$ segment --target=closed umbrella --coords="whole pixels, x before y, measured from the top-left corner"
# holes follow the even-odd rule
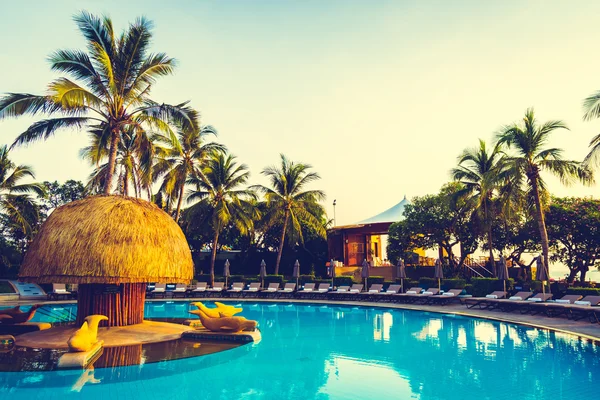
[[[406,280],[406,273],[404,261],[400,257],[396,268],[396,272],[397,278],[401,278],[401,293],[404,293],[403,286],[403,282],[405,278]]]
[[[333,288],[334,281],[335,275],[335,260],[333,259],[330,260],[330,265],[328,271],[328,275],[331,279],[331,287]]]
[[[363,260],[361,274],[362,278],[364,278],[364,283],[366,289],[368,285],[367,283],[369,276],[369,268],[370,266],[366,259]]]
[[[224,265],[223,275],[225,278],[225,287],[227,288],[228,277],[230,277],[230,264],[227,258]]]
[[[294,264],[293,273],[292,277],[296,278],[296,289],[298,290],[299,277],[300,273],[300,265],[298,260],[296,260]]]
[[[505,293],[506,291],[506,282],[509,278],[508,270],[507,266],[506,261],[503,255],[501,253],[499,263],[497,270],[498,278],[499,279],[503,280],[504,290]]]
[[[545,266],[541,255],[539,255],[536,260],[536,280],[538,280],[542,282],[542,289],[544,295],[545,293],[545,287],[544,282],[548,280],[548,271],[546,266]]]
[[[441,279],[443,279],[444,278],[443,271],[442,261],[438,258],[435,263],[435,265],[434,278],[438,279],[438,289],[441,290]]]
[[[261,262],[260,267],[260,271],[259,275],[261,279],[261,287],[265,288],[264,287],[264,279],[266,276],[267,275],[266,270],[266,264],[264,260],[264,258]]]

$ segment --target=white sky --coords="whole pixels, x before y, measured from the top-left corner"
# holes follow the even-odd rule
[[[327,192],[326,210],[332,215],[332,201],[337,198],[337,225],[349,224],[372,216],[399,202],[405,194],[410,197],[436,192],[445,183],[460,151],[477,145],[477,138],[489,140],[502,125],[521,119],[526,108],[534,105],[540,121],[562,118],[572,130],[556,133],[550,145],[565,149],[566,157],[580,160],[585,156],[590,139],[600,131],[600,121],[582,122],[582,99],[600,89],[599,28],[600,2],[594,1],[397,1],[201,1],[151,1],[109,1],[1,2],[0,92],[42,92],[54,76],[44,58],[58,48],[83,48],[83,41],[70,17],[80,9],[110,14],[119,30],[141,13],[156,23],[153,51],[164,51],[181,62],[175,76],[160,80],[153,93],[154,100],[174,103],[187,100],[203,114],[203,124],[212,124],[219,130],[219,140],[252,169],[252,183],[264,183],[258,173],[264,167],[278,162],[280,152],[294,160],[312,164],[323,178],[317,186]],[[49,141],[13,151],[13,161],[34,166],[38,180],[85,180],[91,169],[77,157],[79,149],[87,144],[86,133],[64,131]],[[0,143],[11,143],[32,120],[0,121]],[[598,186],[566,188],[550,179],[553,194],[598,197]]]

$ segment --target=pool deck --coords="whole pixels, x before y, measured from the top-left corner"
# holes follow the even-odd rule
[[[151,302],[171,301],[175,302],[184,301],[214,301],[237,302],[267,302],[339,305],[373,307],[378,307],[392,309],[404,309],[480,318],[524,325],[576,335],[584,339],[595,341],[600,344],[600,324],[591,323],[586,320],[575,321],[565,318],[551,318],[544,315],[537,315],[521,314],[517,312],[508,313],[495,310],[475,309],[468,309],[465,305],[459,304],[436,305],[404,304],[350,301],[313,300],[291,299],[268,299],[246,298],[226,298],[216,297],[214,298],[155,299],[146,299]],[[19,304],[31,304],[31,302],[12,301],[0,303],[3,306],[13,306]],[[54,304],[77,303],[74,301],[64,301],[56,302],[44,301],[37,304]]]
[[[191,327],[179,324],[151,321],[144,321],[143,323],[134,325],[120,327],[98,328],[98,340],[104,340],[104,347],[123,346],[160,342],[179,339],[183,332],[194,330]],[[51,329],[23,334],[16,337],[16,345],[21,346],[35,348],[49,348],[56,349],[67,348],[67,339],[80,327],[70,326],[59,326]]]

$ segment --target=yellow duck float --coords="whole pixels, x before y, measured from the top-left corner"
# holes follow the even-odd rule
[[[107,320],[109,319],[105,316],[101,315],[89,315],[85,320],[80,329],[76,330],[69,339],[67,343],[71,352],[84,352],[88,351],[98,342],[97,337],[97,332],[100,321]]]
[[[192,314],[199,315],[200,312],[202,312],[206,315],[212,318],[219,318],[221,313],[222,314],[227,317],[231,317],[241,312],[243,308],[238,308],[218,302],[215,302],[216,308],[208,308],[201,302],[190,303],[198,308],[197,310],[188,311]]]
[[[199,308],[198,310],[194,310],[194,314],[198,315],[203,326],[210,331],[215,332],[232,332],[251,331],[256,329],[258,325],[257,321],[247,319],[243,317],[235,316],[227,316],[224,314],[220,313],[218,317],[214,318],[207,315]]]
[[[12,308],[0,310],[0,323],[5,324],[14,324],[23,323],[28,321],[32,319],[35,314],[37,309],[41,307],[40,303],[32,306],[27,312],[20,311],[20,306],[16,306]]]

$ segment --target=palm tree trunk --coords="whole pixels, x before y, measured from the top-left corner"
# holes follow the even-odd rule
[[[492,269],[492,272],[495,278],[497,276],[497,272],[493,254],[492,235],[492,229],[491,225],[490,225],[487,232],[489,249],[489,257]]]
[[[289,210],[286,210],[284,222],[278,253],[275,269],[275,275],[279,275],[279,268],[283,249],[284,245],[285,234],[286,232],[288,219],[289,217]]]
[[[211,281],[211,286],[214,285],[215,262],[219,235],[219,228],[215,229],[215,234],[213,240],[213,245],[211,257],[210,273],[211,277],[210,279]]]
[[[544,264],[547,269],[549,275],[549,247],[547,231],[546,229],[544,216],[541,203],[537,179],[534,175],[533,179],[529,178],[531,183],[534,196],[536,212],[535,210],[535,218],[537,222],[540,234],[542,249],[543,254]]]
[[[185,185],[183,184],[182,184],[180,189],[179,192],[177,208],[176,212],[175,221],[178,222],[180,216],[180,212],[182,203]]]
[[[108,165],[108,170],[106,178],[104,184],[103,195],[110,195],[115,168],[117,154],[118,142],[118,131],[113,131],[111,137],[109,158]]]
[[[129,175],[129,171],[127,167],[125,167],[124,175],[123,180],[123,195],[125,196],[129,196],[129,187],[128,183]]]

